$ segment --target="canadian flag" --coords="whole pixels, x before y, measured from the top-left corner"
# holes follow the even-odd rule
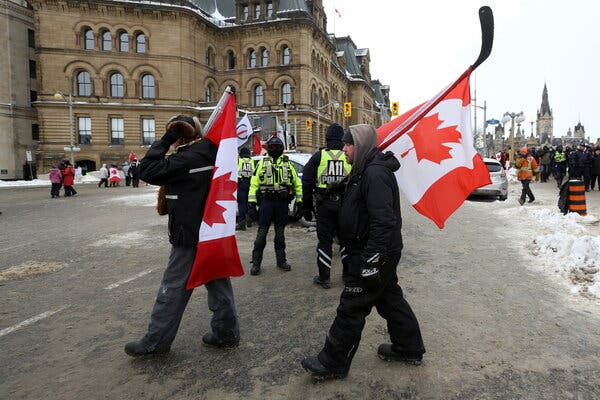
[[[217,105],[207,124],[205,138],[217,144],[218,148],[212,180],[205,207],[203,218],[199,232],[199,241],[193,267],[187,282],[186,289],[194,288],[215,279],[227,277],[242,276],[244,272],[239,255],[235,235],[235,225],[237,201],[237,155],[236,108],[235,95],[227,90]]]
[[[445,222],[474,189],[491,183],[489,172],[481,157],[474,148],[472,135],[470,105],[471,101],[469,80],[471,69],[468,69],[457,81],[443,90],[429,101],[414,108],[378,128],[379,149],[391,150],[400,162],[400,168],[396,173],[398,184],[416,210],[436,223],[440,229],[444,227]]]

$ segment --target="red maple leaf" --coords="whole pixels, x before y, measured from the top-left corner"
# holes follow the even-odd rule
[[[450,154],[451,148],[443,144],[445,143],[454,142],[458,143],[463,136],[456,129],[457,125],[455,125],[439,129],[437,128],[443,123],[438,117],[437,113],[430,116],[422,118],[412,131],[408,133],[413,143],[413,147],[402,155],[403,158],[410,150],[414,149],[419,162],[424,159],[440,164],[444,159],[453,158]]]
[[[234,193],[237,189],[237,182],[231,180],[231,172],[212,179],[210,191],[202,221],[212,227],[216,223],[226,223],[223,214],[227,210],[216,202],[219,201],[236,200]],[[216,175],[219,167],[216,167],[214,173]]]

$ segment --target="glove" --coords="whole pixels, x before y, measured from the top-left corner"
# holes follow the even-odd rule
[[[256,221],[258,218],[258,214],[257,207],[256,203],[252,202],[248,204],[247,216],[253,221]]]
[[[366,259],[363,257],[361,269],[361,277],[366,287],[373,288],[379,286],[381,282],[380,274],[380,270],[381,262],[379,253],[375,254]]]
[[[173,144],[179,139],[179,135],[178,132],[172,129],[167,129],[167,130],[161,139],[163,141],[169,145],[169,146]]]
[[[308,208],[307,207],[304,211],[303,216],[306,221],[312,221],[312,210]]]

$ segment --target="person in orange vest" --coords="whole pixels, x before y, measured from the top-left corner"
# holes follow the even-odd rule
[[[518,179],[522,184],[522,192],[518,202],[522,205],[525,203],[526,196],[529,197],[529,203],[533,202],[535,199],[534,195],[530,187],[531,180],[533,179],[534,174],[537,174],[539,170],[538,165],[534,157],[530,153],[527,147],[522,147],[515,161],[515,166],[518,170]]]

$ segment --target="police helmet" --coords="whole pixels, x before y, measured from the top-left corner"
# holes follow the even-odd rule
[[[284,145],[281,139],[275,136],[273,136],[268,140],[266,144],[266,148],[267,152],[271,157],[276,158],[280,157],[283,153],[284,147]]]

